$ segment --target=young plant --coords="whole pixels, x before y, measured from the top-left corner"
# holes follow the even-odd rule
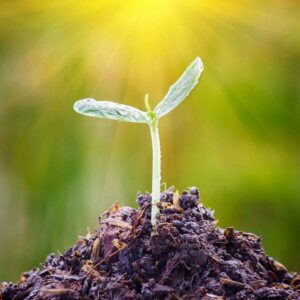
[[[152,163],[152,199],[151,222],[153,226],[156,224],[156,216],[159,210],[158,209],[157,204],[160,200],[161,165],[161,158],[160,143],[158,125],[160,118],[167,114],[177,107],[189,94],[198,82],[198,80],[203,70],[203,64],[200,58],[198,56],[188,67],[178,80],[170,87],[166,95],[156,107],[152,110],[148,101],[148,95],[145,96],[145,103],[147,111],[145,112],[133,107],[109,101],[97,101],[93,99],[85,99],[78,101],[74,104],[74,110],[79,113],[88,116],[110,119],[120,121],[139,123],[145,123],[149,125],[151,134],[153,158]]]

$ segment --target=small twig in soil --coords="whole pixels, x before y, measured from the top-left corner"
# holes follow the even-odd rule
[[[91,255],[91,259],[92,261],[96,261],[98,259],[100,251],[100,239],[98,238],[96,238],[94,242]]]
[[[102,260],[92,267],[92,269],[86,274],[88,275],[100,265],[108,259],[112,257],[119,252],[124,249],[123,247],[123,249],[119,249],[114,252],[111,254],[102,259]]]
[[[111,219],[107,219],[106,221],[102,221],[98,223],[103,224],[111,225],[124,228],[132,229],[132,226],[126,222],[122,221],[119,221]]]

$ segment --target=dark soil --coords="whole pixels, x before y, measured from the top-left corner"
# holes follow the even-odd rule
[[[62,255],[49,254],[40,271],[36,269],[22,274],[20,282],[16,284],[1,283],[0,288],[0,299],[160,299],[300,299],[300,276],[295,273],[291,273],[281,264],[264,254],[260,238],[253,234],[237,231],[232,228],[223,229],[219,228],[213,216],[213,212],[199,204],[199,193],[195,187],[180,196],[170,190],[162,193],[157,225],[153,231],[150,221],[151,195],[138,195],[137,199],[140,209],[134,209],[127,207],[120,208],[116,204],[99,219],[100,226],[95,232],[79,239],[76,245],[68,250]]]

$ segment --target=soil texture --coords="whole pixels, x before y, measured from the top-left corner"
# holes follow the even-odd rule
[[[120,207],[116,204],[99,219],[99,227],[92,233],[80,238],[75,245],[63,254],[50,254],[40,268],[23,273],[19,283],[0,283],[0,299],[4,300],[77,299],[187,299],[219,300],[224,299],[300,299],[300,275],[290,272],[280,263],[265,254],[261,244],[261,238],[253,234],[235,230],[231,227],[224,229],[218,227],[212,211],[201,205],[198,189],[192,188],[179,195],[170,189],[161,194],[160,211],[157,217],[157,225],[153,229],[150,220],[151,196],[138,194],[137,201],[140,208]]]

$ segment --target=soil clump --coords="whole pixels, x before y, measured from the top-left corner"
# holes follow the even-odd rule
[[[179,195],[170,189],[161,194],[161,201],[158,205],[160,210],[154,230],[150,222],[151,196],[138,194],[137,201],[140,208],[120,207],[116,204],[99,219],[99,227],[93,232],[84,237],[80,237],[76,244],[62,255],[50,254],[40,268],[23,273],[19,283],[0,283],[0,300],[83,299],[170,299],[192,299],[215,300],[228,299],[232,300],[245,299],[300,299],[300,275],[290,272],[280,263],[265,254],[261,244],[261,238],[253,234],[235,230],[231,227],[224,229],[218,227],[212,211],[200,204],[200,196],[197,188],[193,188]]]

